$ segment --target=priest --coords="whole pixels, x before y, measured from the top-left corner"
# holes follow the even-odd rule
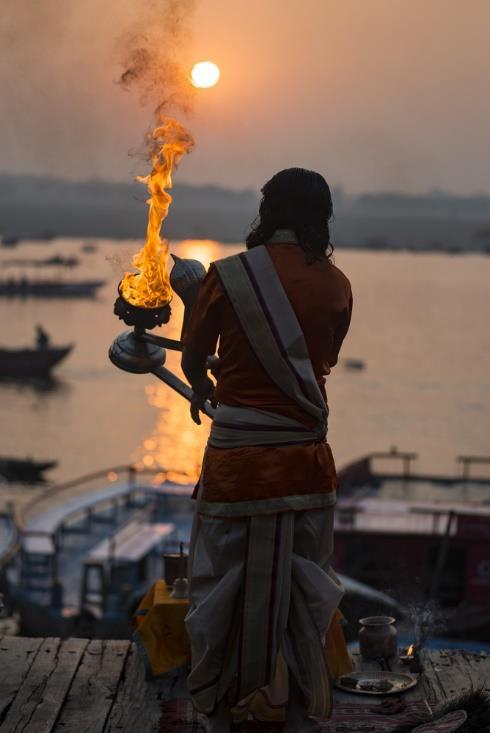
[[[331,685],[324,650],[325,638],[344,591],[330,565],[333,546],[333,516],[338,484],[333,456],[327,438],[329,412],[325,381],[334,366],[351,321],[352,295],[348,279],[333,262],[329,226],[334,211],[329,186],[319,173],[294,167],[277,173],[263,188],[259,216],[246,240],[247,250],[211,264],[185,329],[182,367],[194,391],[190,413],[197,424],[206,398],[217,406],[194,498],[196,502],[189,563],[191,605],[186,621],[192,649],[192,666],[187,685],[196,709],[207,715],[208,732],[231,731],[232,711],[251,711],[257,719],[272,720],[284,715],[287,733],[321,730],[315,718],[328,716],[331,711]],[[214,372],[216,385],[206,372],[206,361],[218,349],[219,362]]]

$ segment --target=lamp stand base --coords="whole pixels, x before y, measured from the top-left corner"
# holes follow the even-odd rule
[[[112,343],[109,350],[109,358],[114,365],[125,371],[133,373],[150,373],[156,368],[164,364],[166,355],[165,349],[156,345],[146,342],[138,337],[138,333],[133,330],[122,333]]]

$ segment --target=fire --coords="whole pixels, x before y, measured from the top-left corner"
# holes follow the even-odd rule
[[[409,657],[414,655],[414,646],[413,644],[409,646],[407,650],[407,656],[409,656]]]
[[[121,282],[120,287],[122,297],[132,305],[149,308],[159,307],[169,302],[171,297],[171,290],[167,266],[168,248],[168,241],[160,236],[161,227],[168,213],[172,198],[166,189],[172,189],[172,173],[179,163],[184,154],[192,152],[194,141],[190,132],[176,120],[171,118],[164,118],[161,124],[152,132],[150,151],[152,170],[149,175],[136,179],[146,184],[151,197],[147,201],[149,208],[146,242],[143,248],[133,256],[132,265],[138,272],[127,272]]]

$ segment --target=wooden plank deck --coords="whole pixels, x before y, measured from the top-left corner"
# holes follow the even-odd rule
[[[143,665],[132,642],[76,639],[29,639],[18,637],[2,637],[0,641],[0,733],[158,733],[162,701],[169,698],[169,684],[162,681],[146,682]],[[490,694],[490,655],[455,651],[438,651],[426,655],[424,673],[418,686],[404,696],[412,700],[427,700],[432,707],[472,687],[486,689]],[[366,703],[365,697],[336,691],[334,700],[338,703]]]

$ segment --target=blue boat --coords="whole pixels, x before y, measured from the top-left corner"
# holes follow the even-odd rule
[[[20,634],[39,636],[80,636],[94,638],[129,638],[132,632],[131,617],[144,594],[155,581],[163,577],[170,583],[175,575],[174,567],[181,545],[188,551],[192,521],[192,484],[188,477],[169,472],[138,471],[128,466],[108,469],[49,490],[34,498],[15,517],[17,552],[11,550],[3,571],[3,590],[8,607],[21,615]],[[344,603],[346,615],[351,618],[378,613],[401,615],[402,609],[390,597],[356,581],[340,576],[347,590]]]

